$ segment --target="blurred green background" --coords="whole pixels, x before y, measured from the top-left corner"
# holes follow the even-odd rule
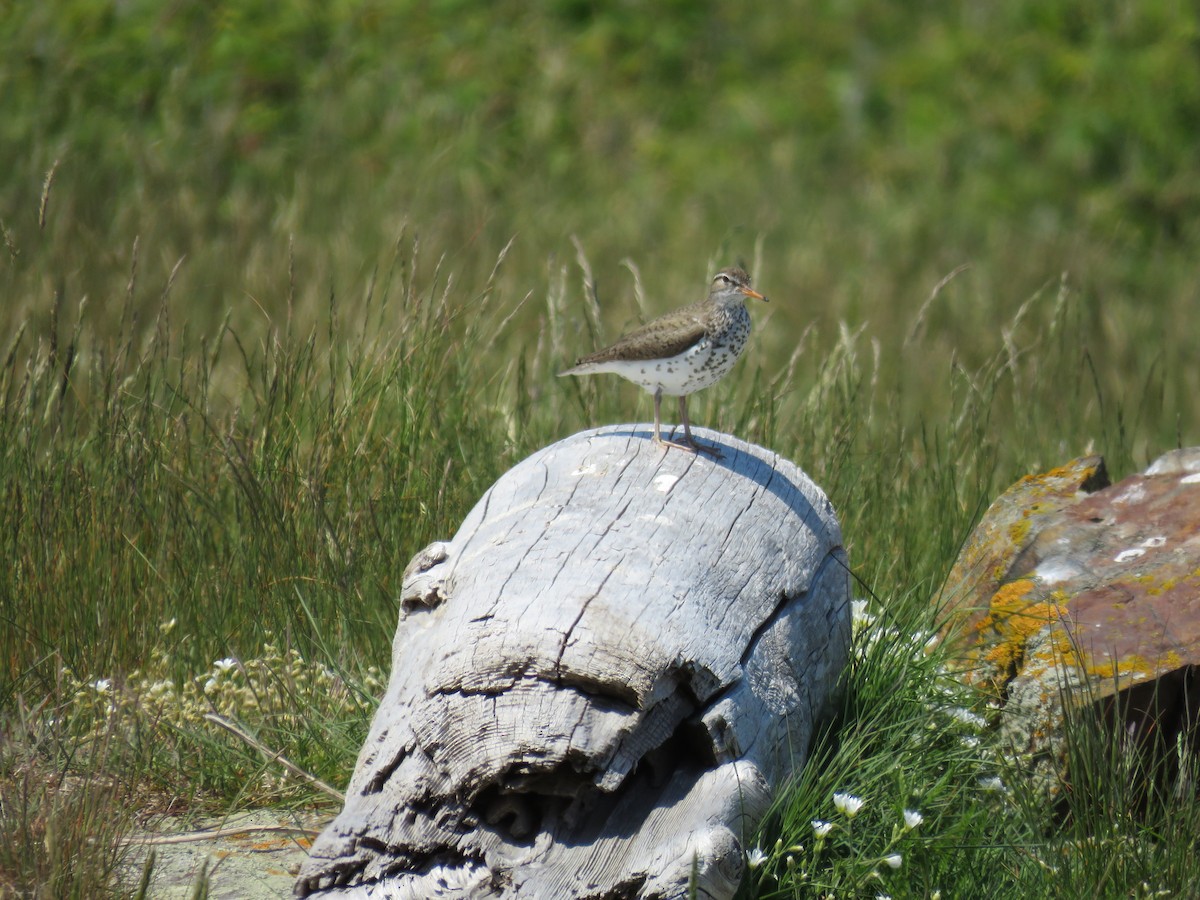
[[[628,257],[641,269],[653,313],[700,295],[712,266],[762,250],[758,284],[779,301],[765,349],[782,355],[810,320],[829,336],[836,321],[865,322],[885,342],[904,333],[935,283],[962,263],[972,266],[929,312],[926,337],[976,363],[989,350],[979,336],[996,333],[1026,299],[1066,274],[1087,300],[1083,328],[1105,341],[1103,365],[1134,373],[1152,345],[1169,365],[1184,363],[1197,281],[1192,263],[1200,208],[1200,26],[1195,8],[1163,0],[1136,3],[1017,2],[1005,3],[790,2],[756,10],[709,2],[243,2],[57,0],[2,4],[0,70],[0,211],[9,241],[4,324],[46,316],[46,290],[21,276],[42,255],[69,301],[88,295],[95,328],[106,329],[127,282],[132,241],[139,236],[141,273],[162,283],[179,257],[186,257],[173,292],[182,315],[209,329],[227,309],[249,324],[285,315],[279,261],[294,237],[298,316],[320,318],[332,284],[349,294],[408,222],[461,279],[482,278],[505,242],[517,235],[509,270],[524,289],[545,293],[548,260],[574,257],[568,235],[580,237],[618,327],[630,321],[628,281],[617,263]],[[43,176],[59,160],[44,234],[35,229]]]

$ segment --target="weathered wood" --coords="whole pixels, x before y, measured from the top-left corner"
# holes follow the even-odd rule
[[[295,887],[299,896],[395,898],[469,897],[582,898],[685,897],[693,872],[700,897],[730,897],[741,879],[746,845],[778,786],[805,760],[814,720],[825,705],[846,659],[850,633],[849,577],[836,516],[825,496],[796,466],[768,451],[709,430],[700,437],[725,451],[721,460],[652,444],[649,426],[615,426],[578,434],[532,455],[502,477],[475,506],[452,541],[427,547],[406,570],[390,682],[352,777],[344,810],[315,843]]]

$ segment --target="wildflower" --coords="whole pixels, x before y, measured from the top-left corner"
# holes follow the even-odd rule
[[[111,679],[102,678],[95,680],[92,684],[92,688],[99,694],[103,695],[108,693],[111,691],[112,685]]]
[[[1004,791],[1005,787],[1001,778],[997,776],[988,776],[978,778],[978,785],[982,790],[990,792],[999,792]]]
[[[213,674],[206,682],[204,686],[204,694],[211,694],[219,685],[224,674],[234,668],[237,664],[237,660],[232,658],[226,658],[220,660],[214,661],[212,669]]]
[[[820,839],[825,837],[831,832],[833,825],[831,822],[819,820],[812,820],[811,823],[815,836]]]
[[[902,855],[898,853],[887,856],[883,858],[883,862],[892,869],[895,870],[900,868],[903,862]]]
[[[982,730],[987,724],[985,719],[977,714],[963,707],[953,707],[946,711],[950,716],[967,725],[977,730]]]
[[[905,809],[903,812],[903,817],[906,830],[911,830],[917,828],[924,820],[920,812],[915,810]]]
[[[924,630],[918,630],[909,634],[908,637],[910,644],[919,649],[923,649],[928,646],[937,644],[937,636]]]
[[[835,793],[832,798],[836,809],[847,817],[852,819],[859,811],[865,803],[862,799],[846,793]]]
[[[765,863],[768,859],[768,854],[764,852],[761,848],[755,846],[747,855],[747,864],[751,870],[757,869]]]
[[[147,692],[150,700],[158,700],[170,696],[173,692],[174,685],[169,681],[160,679],[152,683],[149,687]]]
[[[852,600],[852,625],[856,631],[872,625],[877,618],[868,611],[868,600]]]

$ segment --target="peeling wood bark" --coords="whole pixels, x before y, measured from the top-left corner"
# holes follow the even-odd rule
[[[645,426],[613,426],[576,435],[534,454],[504,475],[470,512],[454,539],[425,548],[406,569],[390,682],[354,771],[343,811],[317,840],[295,886],[298,896],[352,898],[685,898],[694,873],[698,897],[730,898],[742,878],[744,852],[776,789],[805,759],[815,717],[827,703],[846,658],[850,635],[850,579],[836,516],[824,495],[796,466],[768,451],[712,431],[697,436],[724,449],[720,460],[655,446]]]

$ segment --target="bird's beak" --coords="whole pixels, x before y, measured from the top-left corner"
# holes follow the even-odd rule
[[[760,300],[764,302],[769,302],[768,298],[764,295],[748,287],[740,287],[739,290],[746,296]]]

